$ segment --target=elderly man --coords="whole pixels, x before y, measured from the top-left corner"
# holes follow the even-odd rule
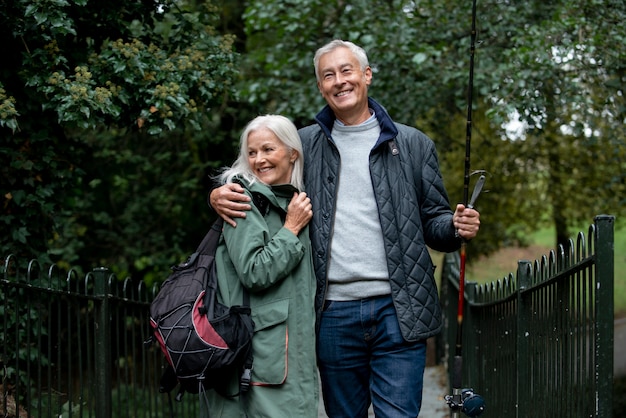
[[[426,246],[445,253],[457,250],[463,239],[471,239],[477,234],[480,223],[478,211],[459,204],[452,212],[442,178],[434,142],[417,129],[394,122],[384,108],[368,96],[368,88],[372,81],[372,73],[365,50],[350,42],[335,40],[320,48],[315,54],[314,64],[318,88],[328,104],[316,115],[316,124],[300,129],[305,159],[305,186],[313,205],[313,217],[310,228],[316,277],[317,355],[326,412],[331,417],[367,417],[369,405],[373,404],[376,417],[417,417],[420,411],[426,354],[426,340],[440,332],[442,323],[433,265]],[[243,217],[248,207],[238,185],[227,184],[211,191],[210,204],[228,223],[235,224],[234,218]]]

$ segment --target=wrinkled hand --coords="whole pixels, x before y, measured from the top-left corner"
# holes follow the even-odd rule
[[[251,205],[245,202],[250,202],[250,198],[245,194],[242,186],[237,183],[228,183],[213,190],[210,195],[210,202],[211,206],[220,217],[231,226],[236,227],[236,221],[232,218],[246,218],[246,211],[251,210]]]
[[[453,223],[458,235],[467,240],[474,238],[477,234],[480,226],[480,213],[474,209],[470,208],[466,208],[463,204],[457,204],[453,219]]]
[[[289,205],[288,206],[286,218],[284,226],[291,231],[297,236],[301,230],[303,228],[308,224],[312,217],[312,206],[310,198],[303,192],[299,193],[295,193]]]

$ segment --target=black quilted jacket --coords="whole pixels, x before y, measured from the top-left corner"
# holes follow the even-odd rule
[[[416,129],[393,122],[384,108],[370,98],[369,105],[375,112],[381,128],[380,138],[370,154],[370,170],[385,242],[392,295],[402,334],[407,341],[422,340],[439,333],[442,325],[438,293],[434,279],[434,266],[427,249],[427,245],[438,251],[449,252],[457,250],[462,242],[455,236],[450,206],[439,168],[437,155],[434,144],[426,135]],[[314,263],[317,280],[316,309],[318,321],[326,294],[330,238],[332,234],[338,173],[341,159],[330,135],[335,116],[327,105],[316,117],[317,124],[302,128],[299,132],[304,146],[306,191],[311,197],[314,215],[310,225]]]

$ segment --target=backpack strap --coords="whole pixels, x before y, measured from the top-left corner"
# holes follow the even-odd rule
[[[240,387],[239,392],[240,393],[226,397],[232,397],[245,394],[250,389],[251,383],[251,374],[253,363],[253,359],[252,346],[249,346],[240,380]],[[270,201],[265,195],[259,192],[251,192],[252,198],[252,202],[264,217],[269,213],[270,207]],[[250,306],[250,296],[248,290],[243,286],[243,306],[249,308]],[[218,217],[218,220],[213,224],[212,229],[216,229],[218,232],[218,238],[222,231],[223,221],[221,217]],[[198,248],[198,252],[207,247],[206,243],[208,236],[208,234]],[[243,185],[240,181],[239,183]]]
[[[249,390],[251,382],[251,375],[253,360],[252,345],[249,345],[247,353],[242,374],[240,378],[240,393],[245,394]],[[243,287],[243,306],[249,308],[250,306],[250,297],[249,293],[245,287]]]
[[[251,374],[253,363],[253,359],[252,346],[250,346],[247,353],[242,374],[240,378],[240,394],[245,394],[250,389],[251,381]],[[265,195],[259,192],[251,192],[252,196],[252,201],[264,218],[269,213],[270,207],[270,201]],[[245,287],[243,287],[243,306],[250,307],[250,297],[249,293]]]
[[[209,231],[205,236],[199,245],[195,253],[190,256],[190,257],[184,265],[180,266],[184,268],[188,265],[193,263],[198,254],[214,255],[219,242],[223,227],[223,219],[219,216],[216,221],[212,225]]]

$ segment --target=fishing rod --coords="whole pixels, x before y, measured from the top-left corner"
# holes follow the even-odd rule
[[[459,418],[461,412],[470,417],[478,417],[485,409],[485,403],[482,397],[474,393],[473,389],[462,389],[462,382],[463,361],[462,354],[462,334],[465,290],[466,240],[463,238],[460,251],[459,292],[458,296],[456,341],[451,384],[453,390],[451,395],[444,397],[451,410],[451,418]],[[471,198],[469,198],[471,138],[472,128],[472,115],[474,59],[476,36],[476,0],[472,1],[471,39],[470,46],[470,63],[468,89],[468,94],[465,157],[463,193],[463,204],[468,208],[472,208],[484,185],[485,175],[480,176],[474,188]]]

